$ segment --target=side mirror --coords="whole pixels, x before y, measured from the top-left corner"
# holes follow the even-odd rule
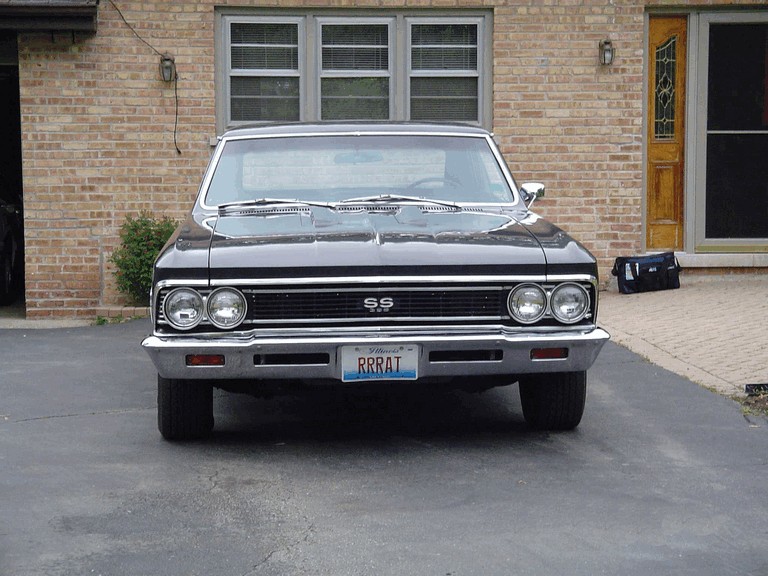
[[[545,187],[543,183],[533,183],[525,183],[521,185],[521,192],[523,200],[529,209],[537,198],[545,197]]]

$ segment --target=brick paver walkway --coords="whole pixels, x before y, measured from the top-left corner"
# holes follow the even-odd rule
[[[725,395],[743,395],[745,384],[768,383],[768,277],[750,275],[688,281],[683,276],[681,289],[630,295],[610,291],[601,293],[598,324],[612,334],[612,340],[647,358],[651,362]]]

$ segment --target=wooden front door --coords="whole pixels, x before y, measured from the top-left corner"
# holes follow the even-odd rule
[[[649,38],[648,120],[646,244],[647,250],[672,249],[683,249],[684,140],[687,20],[684,16],[650,17]]]

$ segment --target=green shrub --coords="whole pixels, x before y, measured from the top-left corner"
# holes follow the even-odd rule
[[[166,216],[159,219],[148,213],[143,212],[136,218],[128,217],[122,226],[120,234],[121,246],[115,250],[109,260],[116,266],[115,274],[118,290],[129,297],[131,304],[144,306],[148,304],[152,280],[152,273],[154,261],[165,244],[177,226],[177,222]]]

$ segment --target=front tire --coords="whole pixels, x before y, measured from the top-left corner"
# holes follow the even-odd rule
[[[521,378],[519,382],[520,395],[523,412],[526,422],[535,429],[552,431],[561,430],[571,430],[578,426],[582,418],[585,406],[587,380],[585,371],[575,372],[551,373],[531,375]]]
[[[212,430],[214,425],[213,410],[213,388],[208,382],[193,380],[167,379],[158,375],[158,427],[161,434],[166,440],[186,440],[206,437]]]

